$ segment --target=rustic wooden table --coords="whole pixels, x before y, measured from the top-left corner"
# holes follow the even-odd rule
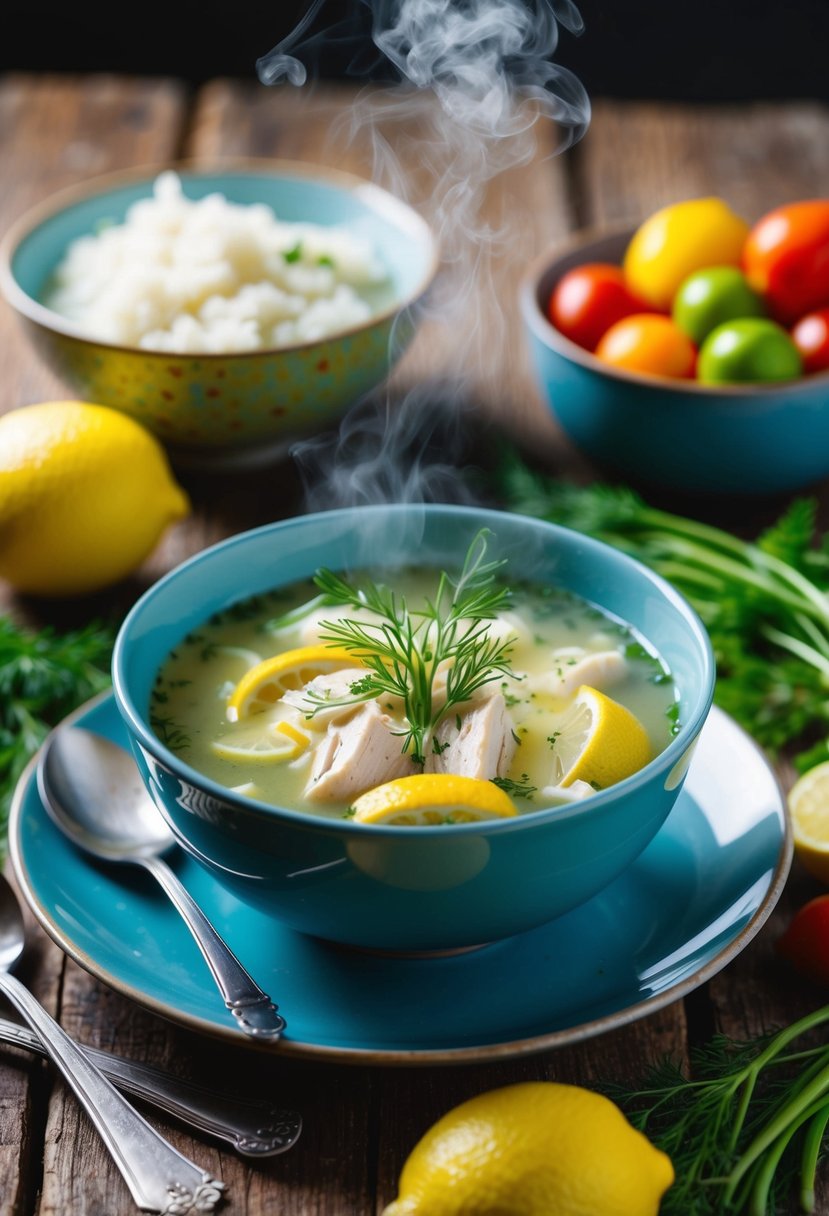
[[[421,1133],[451,1105],[480,1091],[518,1079],[554,1079],[585,1084],[601,1079],[636,1080],[649,1061],[667,1052],[680,1059],[717,1029],[744,1038],[810,1011],[826,1001],[824,993],[795,978],[774,956],[773,943],[792,910],[818,889],[795,863],[784,897],[771,919],[743,953],[705,986],[648,1018],[581,1044],[512,1061],[455,1068],[338,1067],[272,1058],[205,1041],[140,1009],[88,976],[34,927],[22,977],[75,1038],[189,1075],[270,1094],[302,1109],[306,1130],[294,1151],[254,1167],[159,1121],[174,1142],[228,1183],[227,1212],[233,1216],[370,1216],[392,1198],[402,1161]],[[704,193],[721,194],[749,218],[782,201],[829,194],[829,112],[814,104],[749,105],[712,109],[599,101],[586,139],[566,156],[552,158],[542,130],[534,159],[494,183],[484,204],[493,215],[510,219],[515,240],[496,266],[494,289],[481,323],[502,329],[503,341],[489,344],[494,355],[467,369],[480,417],[506,425],[556,472],[583,477],[591,472],[560,436],[533,387],[527,370],[515,300],[516,282],[527,259],[576,228],[642,217],[666,202]],[[370,173],[370,147],[365,133],[348,142],[331,125],[353,106],[354,92],[332,86],[309,94],[217,80],[195,93],[173,80],[12,76],[0,80],[0,229],[26,207],[65,185],[117,168],[189,158],[203,164],[239,155],[309,160]],[[46,1066],[5,1048],[0,1055],[0,1216],[111,1216],[133,1210],[127,1191],[84,1115]],[[74,624],[117,603],[127,604],[141,588],[185,557],[226,534],[303,509],[297,474],[288,462],[259,476],[185,481],[197,507],[192,517],[170,533],[136,578],[109,598],[52,607],[21,601],[0,586],[0,608],[32,623]],[[67,395],[25,342],[8,307],[0,310],[0,410]],[[425,328],[394,379],[396,391],[452,373],[453,337],[434,325]],[[732,522],[749,532],[761,519],[757,506]],[[829,1213],[829,1188],[825,1182],[817,1211]]]

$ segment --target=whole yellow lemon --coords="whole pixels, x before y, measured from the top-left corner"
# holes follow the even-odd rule
[[[188,498],[174,480],[163,448],[139,423],[111,408],[73,401],[56,401],[20,407],[0,418],[0,576],[22,592],[48,596],[85,594],[115,583],[136,568],[154,548],[166,526],[189,512]]]
[[[625,280],[631,290],[657,310],[669,312],[678,289],[689,275],[701,269],[725,266],[739,266],[744,244],[749,231],[748,224],[731,210],[722,199],[710,197],[684,201],[659,210],[642,223],[629,242],[623,262]]]
[[[662,1196],[675,1179],[671,1161],[628,1122],[617,1106],[604,1096],[580,1087],[549,1082],[528,1082],[488,1091],[458,1106],[441,1118],[416,1145],[400,1173],[399,1197],[386,1208],[383,1216],[578,1216],[656,1216]]]

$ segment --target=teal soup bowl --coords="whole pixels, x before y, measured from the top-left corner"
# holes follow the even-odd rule
[[[584,263],[607,262],[619,265],[633,231],[627,230],[574,240],[572,244],[541,257],[527,271],[519,291],[523,325],[539,389],[559,425],[577,448],[606,471],[641,484],[695,495],[760,496],[784,493],[808,486],[829,475],[829,372],[785,382],[711,386],[692,381],[648,376],[614,368],[563,336],[549,321],[546,307],[556,283],[570,270]]]
[[[160,580],[135,604],[119,631],[113,661],[115,696],[144,782],[181,845],[229,892],[299,931],[352,946],[397,951],[440,951],[487,943],[538,926],[588,900],[621,873],[651,841],[674,805],[713,696],[714,666],[707,634],[691,608],[670,585],[619,551],[566,529],[518,515],[467,507],[390,505],[342,510],[303,516],[240,534],[200,553]],[[379,567],[391,586],[400,566],[458,569],[473,538],[483,526],[491,531],[491,555],[509,558],[509,577],[567,590],[631,625],[662,657],[672,673],[680,708],[679,729],[663,751],[632,776],[583,800],[507,819],[417,827],[362,824],[265,804],[215,783],[162,744],[150,725],[151,695],[156,674],[172,648],[210,616],[247,597],[308,578],[322,565],[340,571]]]

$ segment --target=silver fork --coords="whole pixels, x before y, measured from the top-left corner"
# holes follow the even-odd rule
[[[193,1128],[216,1137],[232,1145],[238,1153],[250,1157],[272,1156],[287,1151],[296,1143],[302,1128],[302,1118],[298,1112],[280,1107],[264,1099],[249,1099],[173,1076],[158,1069],[93,1048],[84,1046],[80,1049],[120,1090],[142,1100]],[[0,1042],[20,1047],[42,1056],[47,1054],[35,1032],[0,1017]]]

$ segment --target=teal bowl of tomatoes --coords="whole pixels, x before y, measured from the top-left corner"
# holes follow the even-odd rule
[[[525,273],[519,293],[524,327],[539,388],[566,436],[603,471],[641,485],[692,494],[773,495],[803,489],[829,476],[829,202],[811,201],[778,208],[750,226],[719,200],[704,198],[661,210],[638,227],[583,234],[535,261]]]

